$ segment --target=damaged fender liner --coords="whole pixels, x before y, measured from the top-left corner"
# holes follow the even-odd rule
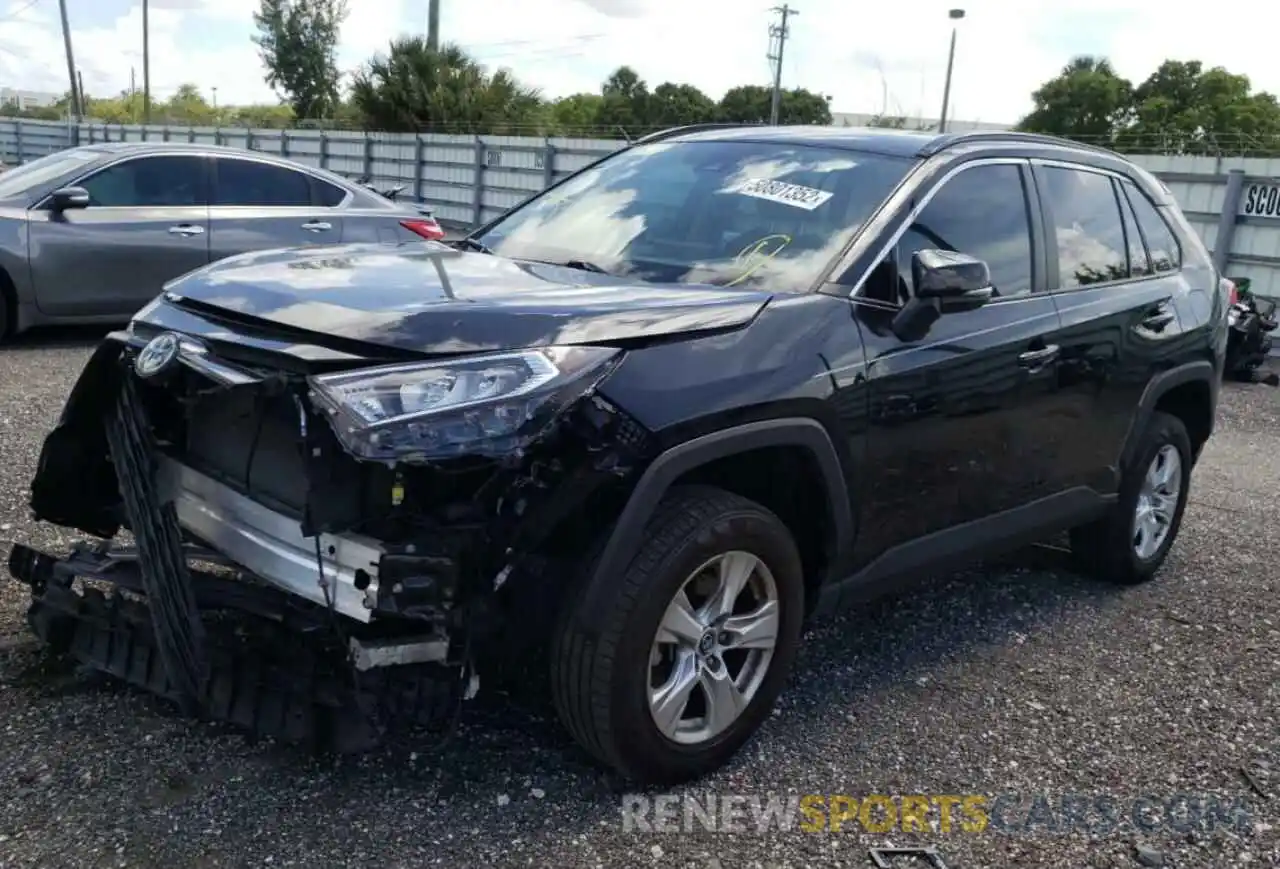
[[[201,712],[204,718],[232,725],[254,736],[303,744],[319,752],[352,753],[370,750],[399,727],[444,727],[461,702],[462,685],[455,667],[431,662],[363,670],[356,679],[342,649],[335,644],[323,612],[275,590],[192,570],[192,587],[206,618],[208,674]],[[109,596],[95,588],[74,589],[76,576],[109,581],[126,590],[142,589],[136,558],[121,562],[99,552],[80,551],[62,559],[16,544],[9,557],[10,574],[33,589],[28,621],[34,633],[53,651],[157,696],[181,704],[184,699],[160,660],[150,606],[118,591]],[[219,619],[219,607],[236,617]]]

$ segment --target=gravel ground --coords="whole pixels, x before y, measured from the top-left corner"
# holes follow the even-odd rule
[[[590,766],[554,722],[476,703],[444,750],[401,744],[364,758],[325,762],[174,717],[156,702],[42,656],[25,633],[23,589],[4,578],[0,600],[0,867],[364,866],[491,865],[766,867],[869,866],[872,845],[936,844],[950,867],[1124,867],[1154,864],[1179,867],[1280,866],[1280,797],[1257,793],[1280,792],[1280,543],[1271,535],[1280,511],[1280,391],[1258,386],[1226,389],[1219,430],[1198,469],[1182,535],[1160,580],[1145,588],[1116,591],[1065,573],[1043,550],[959,575],[814,629],[777,716],[730,768],[682,794],[1005,794],[1082,794],[1126,799],[1193,793],[1244,801],[1253,820],[1244,832],[1187,831],[1172,823],[1153,831],[1057,832],[1043,825],[1029,831],[869,835],[855,823],[839,833],[645,834],[622,830],[620,783]],[[0,535],[55,547],[71,537],[28,520],[25,491],[41,443],[96,335],[39,335],[0,352]]]

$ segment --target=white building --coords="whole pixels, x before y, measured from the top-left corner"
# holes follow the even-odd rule
[[[19,89],[5,87],[0,89],[0,104],[7,104],[14,105],[23,110],[38,107],[52,106],[61,98],[60,94]]]

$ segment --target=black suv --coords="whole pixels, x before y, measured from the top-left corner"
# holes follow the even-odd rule
[[[869,130],[748,127],[683,129],[649,137],[603,159],[459,241],[249,253],[183,276],[95,351],[46,443],[31,493],[37,517],[107,539],[129,528],[134,545],[95,543],[58,557],[15,545],[9,569],[32,588],[31,625],[48,644],[207,716],[324,747],[358,751],[401,724],[446,724],[479,684],[551,696],[566,726],[592,755],[638,781],[679,781],[721,766],[764,720],[786,680],[806,618],[907,578],[1066,531],[1081,566],[1118,584],[1150,579],[1175,541],[1194,464],[1212,431],[1224,357],[1227,287],[1163,184],[1117,154],[1025,134],[935,135]]]

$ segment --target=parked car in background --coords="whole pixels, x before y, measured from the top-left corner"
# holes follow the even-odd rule
[[[41,324],[123,322],[157,295],[168,280],[227,256],[256,250],[356,242],[399,242],[444,238],[438,222],[410,203],[397,202],[335,174],[264,153],[220,147],[176,143],[103,143],[62,150],[14,168],[0,175],[0,340]]]

